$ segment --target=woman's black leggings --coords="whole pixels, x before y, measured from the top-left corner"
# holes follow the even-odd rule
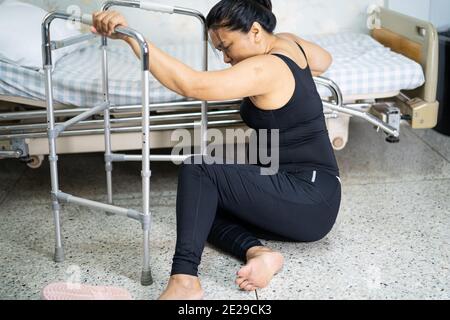
[[[330,232],[335,223],[341,201],[341,190],[340,179],[328,173],[308,170],[294,173],[280,172],[272,176],[261,175],[260,167],[252,165],[234,165],[206,164],[201,160],[201,164],[183,164],[180,169],[176,210],[177,210],[177,240],[171,275],[180,274],[196,276],[206,241],[219,248],[245,261],[247,250],[255,246],[263,246],[258,239],[298,242],[312,242],[320,240]],[[194,163],[194,158],[189,159]]]

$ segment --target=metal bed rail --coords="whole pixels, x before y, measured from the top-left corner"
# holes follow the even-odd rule
[[[0,139],[4,139],[19,138],[15,134],[19,133],[21,134],[28,133],[31,135],[26,138],[34,138],[33,133],[41,133],[43,129],[47,129],[47,124],[42,122],[40,123],[23,124],[15,125],[17,124],[0,126]],[[201,112],[192,112],[190,113],[179,113],[165,114],[150,116],[150,123],[163,122],[174,120],[196,120],[201,118]],[[111,124],[129,124],[142,122],[142,117],[130,117],[114,118],[110,120]],[[217,117],[228,117],[234,115],[239,115],[239,110],[222,110],[220,111],[212,111],[208,112],[208,118]],[[94,126],[98,127],[102,126],[103,122],[102,120],[89,120],[78,122],[74,127],[78,127]],[[2,135],[3,132],[11,133],[13,134]],[[61,122],[56,125],[63,125]],[[189,126],[187,122],[185,126]]]
[[[201,106],[201,101],[182,101],[180,102],[158,103],[149,105],[150,111],[186,110],[192,108],[197,108]],[[32,111],[11,112],[5,113],[0,113],[0,121],[22,120],[26,120],[38,118],[46,118],[47,114],[46,110],[36,110]],[[138,105],[130,105],[118,106],[113,105],[109,108],[111,115],[118,113],[141,113],[142,106]],[[92,108],[68,108],[66,109],[55,110],[54,113],[57,116],[75,116],[80,114],[83,112],[88,111]],[[221,108],[237,107],[242,100],[231,100],[229,101],[224,101],[208,102],[208,107],[216,109]]]
[[[340,89],[337,84],[333,81],[329,79],[322,77],[315,77],[314,80],[317,84],[324,86],[329,90],[330,90],[335,100],[334,104],[323,100],[324,107],[338,113],[342,113],[361,118],[372,124],[377,128],[382,130],[386,133],[396,138],[400,136],[399,128],[395,128],[376,117],[371,114],[361,110],[361,107],[370,106],[370,104],[343,104],[343,97]]]
[[[36,111],[28,111],[0,113],[0,140],[31,138],[42,138],[46,133],[42,130],[48,126],[45,119],[47,113],[44,109]],[[200,121],[202,113],[198,109],[202,102],[198,101],[184,101],[180,102],[149,104],[150,111],[154,111],[155,115],[150,115],[150,123],[164,121],[189,120],[193,122],[176,123],[172,125],[166,123],[162,126],[151,126],[151,130],[191,129]],[[399,137],[399,129],[393,127],[366,111],[371,108],[372,104],[366,103],[341,104],[339,87],[329,79],[321,77],[316,77],[314,82],[327,87],[331,92],[334,85],[335,95],[334,103],[323,101],[325,118],[338,118],[340,113],[362,118],[393,137]],[[242,100],[231,100],[229,101],[217,101],[208,103],[208,108],[213,111],[208,111],[208,119],[220,117],[225,118],[218,122],[211,122],[211,126],[235,125],[239,123],[243,124],[243,120],[238,123],[236,117],[239,113],[239,104]],[[140,115],[142,106],[132,105],[128,106],[113,106],[109,107],[111,124],[129,125],[141,121]],[[96,134],[101,134],[104,126],[100,126],[103,121],[98,120],[77,121],[77,134],[83,135]],[[80,115],[93,110],[89,108],[78,108],[74,109],[63,109],[54,111],[55,116],[62,118]],[[0,157],[16,157],[16,153],[12,151],[0,151]],[[128,128],[119,128],[130,132],[135,132],[137,127],[133,126]],[[25,121],[25,123],[10,123],[16,120]],[[94,132],[92,127],[85,129],[89,126],[96,126]],[[74,131],[69,135],[75,135]],[[117,117],[111,119],[112,115]],[[62,132],[63,136],[67,133]]]

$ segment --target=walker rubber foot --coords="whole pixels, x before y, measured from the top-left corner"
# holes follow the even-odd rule
[[[64,251],[63,247],[56,247],[55,250],[54,256],[54,260],[56,263],[60,263],[64,262]]]
[[[153,280],[151,272],[151,270],[147,271],[143,271],[141,277],[141,285],[145,286],[149,286],[153,284]]]
[[[132,300],[131,294],[126,290],[121,288],[102,286],[95,286],[73,283],[65,283],[62,282],[58,283],[53,283],[48,285],[42,290],[41,297],[44,300]]]

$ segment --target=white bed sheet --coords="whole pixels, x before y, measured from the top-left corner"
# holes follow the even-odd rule
[[[333,55],[333,63],[330,68],[323,76],[334,80],[340,87],[344,97],[357,95],[361,96],[387,93],[413,89],[422,85],[425,81],[423,70],[419,64],[386,48],[368,35],[351,33],[341,33],[316,36],[302,36],[308,40],[313,41],[328,50]],[[64,57],[58,61],[53,75],[55,100],[59,103],[83,107],[90,107],[102,101],[101,66],[101,57],[98,41]],[[112,103],[118,105],[139,104],[141,100],[140,63],[129,48],[116,41],[109,49],[109,84]],[[45,99],[44,79],[42,71],[38,72],[0,60],[0,95],[17,96],[34,99]],[[163,50],[199,70],[201,66],[201,55],[202,49],[199,44],[185,44],[173,46],[162,46]],[[184,98],[165,88],[152,77],[150,83],[150,103],[159,103],[185,100]],[[210,52],[210,70],[216,70],[228,67],[214,54]],[[319,93],[323,96],[329,96],[329,91],[319,86]]]

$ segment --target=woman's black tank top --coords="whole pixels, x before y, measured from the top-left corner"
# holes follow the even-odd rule
[[[295,89],[292,97],[288,103],[280,109],[267,111],[257,108],[248,97],[243,100],[240,110],[242,119],[250,128],[255,129],[258,137],[260,128],[269,130],[267,147],[270,151],[270,130],[279,129],[279,171],[290,172],[297,172],[311,170],[323,171],[339,177],[339,170],[326,125],[322,101],[315,84],[308,64],[306,68],[302,69],[289,57],[279,54],[273,54],[285,62],[294,75],[295,81]],[[303,48],[299,45],[306,59],[306,55]]]

